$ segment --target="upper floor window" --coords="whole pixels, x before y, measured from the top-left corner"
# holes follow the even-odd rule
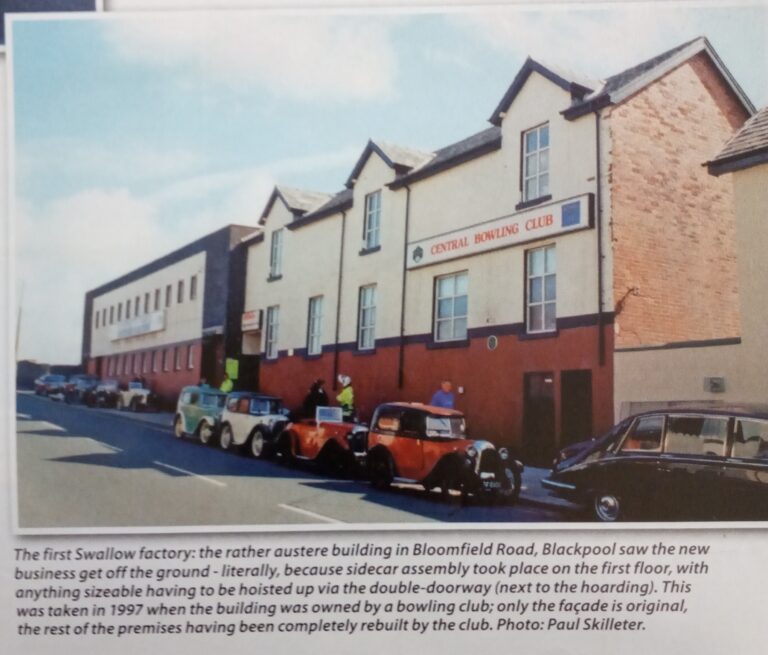
[[[552,331],[556,329],[556,272],[555,245],[545,246],[527,252],[527,291],[526,295],[527,331],[532,332]]]
[[[140,296],[136,296],[135,298],[134,305],[134,314],[135,316],[139,316],[140,312],[140,307],[141,301]]]
[[[120,322],[122,319],[122,303],[118,303],[117,308],[117,322]]]
[[[165,304],[166,308],[171,306],[172,298],[172,285],[168,284],[166,287],[165,300]]]
[[[99,327],[99,320],[100,318],[98,310],[95,314],[95,328],[98,329]]]
[[[523,137],[523,201],[529,201],[549,195],[550,191],[549,178],[549,124],[545,124],[524,132]]]
[[[272,232],[271,238],[270,261],[269,277],[276,277],[282,275],[282,260],[283,238],[283,229],[279,229]]]
[[[161,298],[161,292],[160,288],[155,290],[154,303],[154,308],[155,312],[160,310]]]
[[[434,326],[434,340],[441,341],[462,340],[467,338],[468,296],[468,272],[464,272],[438,277],[435,281]]]
[[[308,323],[307,334],[307,353],[310,355],[316,355],[322,353],[322,346],[321,329],[323,296],[310,298],[309,305]]]
[[[190,300],[192,301],[196,300],[197,294],[197,275],[193,275],[190,279]]]
[[[380,225],[381,203],[381,190],[366,195],[363,240],[365,249],[371,249],[380,245]]]
[[[272,306],[267,308],[265,342],[265,354],[268,359],[275,359],[278,355],[278,338],[279,316],[279,306]]]
[[[376,285],[360,286],[359,297],[358,330],[358,349],[362,350],[375,348],[376,297]]]
[[[144,297],[144,313],[146,314],[150,312],[150,294],[151,293],[147,292]]]
[[[125,305],[126,309],[125,314],[126,319],[129,319],[131,315],[131,299],[127,300]]]
[[[114,306],[110,306],[109,311],[109,323],[110,325],[114,323]]]
[[[184,299],[184,282],[183,280],[179,280],[177,288],[177,304],[179,304],[183,303]]]

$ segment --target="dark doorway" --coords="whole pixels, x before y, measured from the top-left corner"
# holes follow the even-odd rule
[[[202,343],[202,352],[200,376],[213,386],[218,386],[222,380],[220,379],[223,375],[223,367],[218,366],[218,355],[219,345],[221,341],[219,337],[214,336],[212,337],[204,337]]]
[[[259,391],[259,355],[241,355],[239,358],[239,370],[238,389],[243,390]]]
[[[592,437],[592,382],[590,370],[573,370],[561,372],[561,447],[573,443],[585,440]]]
[[[554,396],[554,374],[550,371],[524,374],[524,397],[523,440],[526,463],[548,466],[555,452],[555,419]]]

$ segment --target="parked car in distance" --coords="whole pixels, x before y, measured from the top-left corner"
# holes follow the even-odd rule
[[[246,391],[229,393],[221,420],[221,429],[218,444],[225,450],[247,447],[247,451],[252,457],[263,458],[273,451],[276,438],[283,430],[288,421],[287,417],[288,411],[282,407],[282,402],[280,398],[259,393]]]
[[[512,504],[519,497],[523,464],[511,458],[506,448],[497,449],[490,441],[471,439],[467,437],[465,417],[461,412],[418,403],[396,403],[381,404],[375,411],[368,437],[368,450],[367,463],[370,480],[374,486],[386,488],[393,482],[420,483],[426,490],[439,489],[445,498],[450,498],[456,491],[462,496],[485,497]]]
[[[569,446],[555,459],[551,473],[541,482],[550,492],[589,508],[597,520],[607,522],[629,519],[723,520],[768,519],[768,411],[746,411],[742,408],[693,409],[676,408],[642,413],[625,419],[599,439]]]
[[[65,386],[64,396],[67,403],[84,402],[87,393],[96,387],[99,383],[98,377],[88,374],[75,374],[69,378]]]
[[[196,435],[203,444],[208,444],[218,436],[226,399],[226,394],[212,387],[206,386],[189,386],[183,388],[178,398],[174,423],[174,433],[177,438],[182,438],[187,435]]]
[[[120,391],[118,380],[114,379],[106,379],[101,381],[92,389],[86,392],[84,398],[85,404],[91,407],[101,407],[112,408],[116,407]]]
[[[128,383],[126,388],[120,388],[116,402],[116,409],[121,410],[128,409],[135,412],[147,410],[154,406],[156,399],[155,394],[148,388],[144,382],[138,381],[132,381]]]
[[[278,438],[277,453],[285,463],[290,464],[300,461],[309,461],[316,462],[326,470],[336,473],[345,473],[354,476],[360,469],[359,462],[366,457],[366,437],[368,429],[366,425],[343,421],[342,407],[331,407],[321,406],[316,408],[315,419],[304,419],[289,424]]]
[[[34,382],[35,393],[38,395],[49,396],[63,394],[66,381],[66,377],[64,375],[56,374],[45,374],[36,379]]]

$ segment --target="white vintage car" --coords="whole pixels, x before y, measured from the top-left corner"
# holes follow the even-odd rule
[[[274,450],[276,439],[288,423],[287,412],[282,406],[282,401],[278,398],[254,392],[235,392],[228,395],[225,408],[221,420],[221,428],[219,443],[223,450],[240,449],[247,446],[247,451],[252,457],[259,458],[264,457]]]
[[[149,388],[145,387],[143,383],[138,381],[128,382],[128,389],[121,389],[118,393],[116,401],[116,408],[119,410],[143,411],[151,407],[155,400],[155,396]]]

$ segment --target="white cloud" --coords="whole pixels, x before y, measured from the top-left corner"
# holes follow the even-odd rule
[[[549,7],[545,10],[504,8],[453,15],[452,19],[471,32],[473,36],[488,43],[501,52],[514,53],[523,57],[529,55],[542,61],[567,68],[590,77],[606,77],[643,61],[699,35],[691,10],[671,7],[659,7],[657,2],[629,6],[597,8],[593,5],[586,9],[571,7]]]
[[[390,38],[391,20],[381,16],[334,17],[321,15],[281,16],[259,13],[230,14],[223,12],[149,16],[109,21],[107,36],[121,57],[147,66],[178,69],[192,79],[207,78],[247,93],[257,87],[265,87],[275,95],[303,100],[326,101],[368,100],[386,98],[392,94],[397,70],[396,53]]]

